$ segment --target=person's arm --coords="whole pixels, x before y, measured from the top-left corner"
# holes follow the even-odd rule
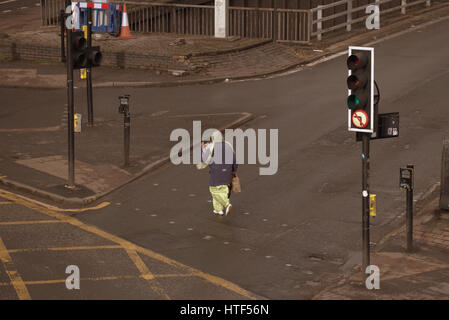
[[[211,147],[209,144],[204,144],[204,142],[202,142],[202,147],[203,151],[202,152],[201,161],[207,163],[209,159],[212,148]]]

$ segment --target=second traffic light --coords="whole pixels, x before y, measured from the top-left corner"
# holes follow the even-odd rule
[[[349,52],[347,60],[348,76],[347,80],[348,94],[347,100],[348,114],[348,131],[373,132],[375,123],[374,92],[374,49],[363,47],[349,47]]]
[[[71,62],[74,69],[88,68],[100,66],[102,59],[102,54],[99,46],[91,47],[87,47],[87,41],[84,37],[84,33],[80,31],[78,32],[72,32],[72,36],[71,47],[70,46],[72,60]]]

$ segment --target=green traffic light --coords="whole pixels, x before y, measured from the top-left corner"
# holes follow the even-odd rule
[[[355,95],[350,95],[347,100],[347,104],[349,109],[354,109],[360,106],[360,102],[359,98]]]

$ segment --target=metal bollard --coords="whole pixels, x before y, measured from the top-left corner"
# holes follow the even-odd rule
[[[414,177],[414,165],[407,165],[407,168],[400,168],[400,188],[406,189],[406,231],[407,243],[406,252],[413,252],[413,199]]]

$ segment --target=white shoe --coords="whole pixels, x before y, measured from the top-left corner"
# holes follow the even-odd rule
[[[216,214],[223,215],[224,213],[222,210],[220,211],[213,210],[214,213]]]
[[[230,214],[230,212],[232,208],[232,204],[229,203],[227,207],[225,208],[225,212],[226,216],[229,216]]]

